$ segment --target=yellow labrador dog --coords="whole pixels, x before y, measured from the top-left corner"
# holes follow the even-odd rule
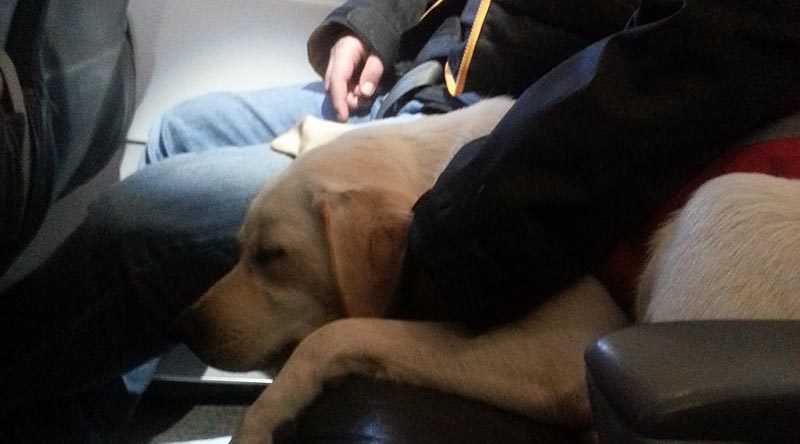
[[[307,119],[273,143],[275,148],[298,156],[285,172],[265,186],[252,204],[240,232],[241,256],[237,265],[184,314],[179,323],[192,326],[188,345],[208,363],[231,371],[267,368],[285,351],[293,352],[272,383],[249,409],[235,438],[236,443],[270,443],[273,428],[294,417],[318,395],[326,382],[352,374],[361,374],[429,387],[477,399],[536,419],[563,426],[586,427],[590,425],[589,403],[584,382],[583,351],[594,338],[626,325],[626,317],[597,280],[588,276],[515,323],[497,328],[478,336],[469,336],[453,325],[381,319],[399,272],[412,205],[430,187],[457,150],[467,142],[488,133],[513,104],[509,98],[496,98],[447,114],[360,128]],[[692,307],[690,315],[676,312],[678,304],[660,304],[675,289],[661,278],[671,272],[669,252],[688,248],[694,240],[675,238],[680,229],[666,228],[660,233],[644,288],[656,295],[642,310],[647,318],[693,317],[720,307]],[[800,264],[800,222],[794,207],[789,252],[782,259],[788,264]],[[688,301],[707,294],[708,286],[701,278],[682,287]],[[788,192],[800,197],[799,184],[779,183],[775,198],[792,207]],[[746,257],[743,263],[733,263],[731,274],[745,273],[754,265]],[[781,289],[775,289],[775,300],[785,301],[792,284],[785,279]],[[792,275],[791,265],[772,270],[781,277]],[[797,292],[787,308],[799,314]],[[680,215],[669,227],[681,226]],[[757,210],[744,209],[743,219]]]

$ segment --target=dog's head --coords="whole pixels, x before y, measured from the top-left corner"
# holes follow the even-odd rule
[[[177,328],[185,342],[207,363],[223,369],[242,370],[265,368],[312,331],[327,322],[345,316],[361,317],[382,315],[394,286],[405,245],[405,234],[410,218],[411,197],[397,195],[393,191],[367,187],[341,187],[341,173],[331,163],[346,161],[315,150],[295,161],[288,170],[261,191],[251,205],[239,234],[240,258],[236,266],[180,317]]]

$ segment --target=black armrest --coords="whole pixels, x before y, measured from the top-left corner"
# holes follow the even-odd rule
[[[800,443],[800,321],[704,321],[642,325],[621,330],[596,341],[586,352],[587,374],[596,427],[603,443],[734,442]]]
[[[476,401],[430,389],[361,377],[349,379],[339,387],[327,389],[296,421],[280,430],[276,439],[277,444],[293,443],[310,444],[356,443],[363,444],[414,444],[427,443],[448,444],[493,443],[516,444],[578,444],[579,432],[540,423],[525,417]]]

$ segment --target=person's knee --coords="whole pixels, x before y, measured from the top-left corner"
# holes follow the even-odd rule
[[[150,128],[142,161],[142,166],[164,160],[178,154],[204,150],[208,139],[206,135],[207,129],[212,127],[220,108],[227,102],[231,101],[231,94],[226,92],[215,92],[188,99],[173,106],[167,110],[154,121]]]
[[[150,200],[158,191],[159,187],[142,187],[130,181],[123,181],[101,194],[90,204],[81,228],[91,233],[92,240],[98,243],[99,248],[118,248],[122,245],[133,245],[140,244],[147,239],[160,237],[164,231],[173,231],[179,226],[158,222],[163,216],[163,210],[156,200]]]
[[[180,156],[159,163],[137,172],[103,193],[90,207],[89,220],[115,231],[132,234],[139,233],[150,236],[156,231],[173,237],[186,236],[194,237],[211,236],[228,237],[234,235],[251,200],[265,182],[285,169],[291,161],[289,157],[272,152],[260,146],[220,149],[193,156]]]

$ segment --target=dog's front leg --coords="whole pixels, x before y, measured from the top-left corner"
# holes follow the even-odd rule
[[[397,367],[395,361],[386,356],[396,351],[404,356],[417,355],[417,345],[422,345],[421,356],[411,357],[409,365],[427,373],[439,366],[436,348],[453,346],[455,342],[468,339],[455,330],[441,324],[365,318],[349,318],[332,322],[315,331],[300,343],[271,384],[247,410],[232,443],[239,444],[268,444],[272,442],[272,433],[280,425],[293,419],[319,395],[326,383],[339,380],[349,375],[373,376],[426,385],[430,385],[430,381],[409,381],[407,372],[387,371],[387,367]]]
[[[265,391],[248,411],[237,435],[237,443],[268,443],[272,429],[293,418],[320,393],[325,383],[353,374],[369,375],[436,389],[476,399],[547,422],[569,426],[586,427],[589,422],[588,399],[584,384],[583,351],[594,338],[625,325],[625,318],[605,291],[594,279],[587,278],[566,290],[523,319],[476,337],[470,336],[451,326],[442,324],[365,318],[344,319],[332,322],[314,332],[300,344],[270,387]]]
[[[368,333],[361,325],[366,319],[344,319],[327,324],[314,332],[300,343],[271,384],[257,399],[246,412],[232,443],[239,444],[267,444],[272,442],[272,432],[280,425],[293,419],[307,406],[313,401],[322,390],[325,383],[339,379],[351,374],[376,375],[376,368],[369,359],[364,359],[364,353],[359,351],[360,343],[357,337]]]

